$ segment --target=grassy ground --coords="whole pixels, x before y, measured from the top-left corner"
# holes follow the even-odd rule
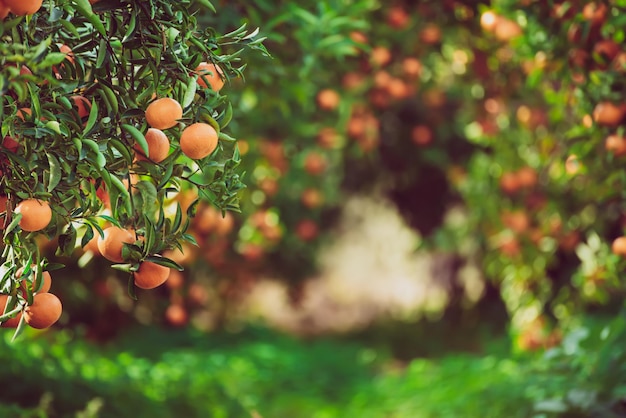
[[[0,342],[0,360],[5,365],[0,372],[0,401],[3,405],[0,416],[87,417],[173,417],[294,417],[337,418],[350,416],[411,418],[428,417],[527,417],[532,413],[527,390],[546,383],[537,375],[529,374],[524,363],[494,355],[448,355],[439,359],[419,359],[399,364],[380,351],[351,342],[332,340],[301,341],[263,329],[252,329],[236,334],[207,335],[190,331],[167,331],[145,328],[134,330],[110,346],[96,347],[74,339],[66,333],[32,335],[16,344],[8,343],[9,335]]]

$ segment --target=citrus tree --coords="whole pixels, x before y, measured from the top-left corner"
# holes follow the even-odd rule
[[[51,278],[61,266],[41,253],[41,241],[54,240],[57,255],[71,255],[76,248],[94,244],[113,267],[129,274],[128,291],[133,298],[135,286],[147,290],[158,286],[168,279],[170,271],[183,268],[162,254],[196,241],[187,231],[198,200],[204,200],[222,212],[239,210],[238,192],[244,187],[237,167],[241,161],[235,140],[225,130],[233,115],[233,107],[221,89],[227,90],[232,80],[241,78],[244,65],[237,56],[245,49],[264,50],[256,31],[250,32],[243,26],[225,35],[198,23],[195,15],[204,9],[217,13],[210,1],[58,0],[1,1],[0,6],[0,115],[2,144],[0,155],[3,243],[0,289],[2,306],[1,326],[17,327],[16,336],[26,324],[34,328],[46,328],[58,320],[63,309]],[[193,190],[194,200],[184,211],[176,197],[183,188]]]

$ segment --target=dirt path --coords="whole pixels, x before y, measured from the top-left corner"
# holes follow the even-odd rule
[[[280,282],[269,279],[261,280],[244,304],[249,310],[244,314],[259,318],[275,327],[291,332],[309,334],[344,331],[361,327],[382,316],[389,316],[400,319],[439,311],[447,303],[449,279],[432,273],[441,268],[442,256],[416,250],[420,242],[420,236],[407,226],[392,204],[379,197],[363,197],[358,196],[348,200],[345,206],[340,227],[332,245],[325,249],[320,256],[321,274],[306,283],[305,298],[297,310],[289,304],[286,290]],[[470,299],[475,298],[482,292],[483,284],[478,269],[470,264],[461,271],[458,277]]]

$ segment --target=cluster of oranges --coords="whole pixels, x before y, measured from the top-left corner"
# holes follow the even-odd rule
[[[171,98],[166,97],[153,100],[146,109],[145,118],[149,127],[144,136],[147,144],[147,153],[136,144],[133,148],[136,160],[158,164],[165,160],[170,154],[170,140],[164,131],[179,125],[179,121],[183,116],[183,109],[179,102]],[[27,298],[25,294],[18,297],[19,303],[11,303],[12,307],[7,306],[7,302],[12,299],[7,295],[0,295],[0,313],[14,312],[13,316],[2,323],[2,327],[16,327],[22,319],[33,328],[47,328],[60,318],[62,310],[61,302],[57,297],[49,292],[50,276],[48,272],[43,272],[44,282],[34,294],[31,305],[26,303]],[[43,231],[52,223],[53,211],[49,201],[33,198],[23,200],[16,205],[12,213],[7,212],[7,197],[0,197],[5,215],[5,226],[12,216],[20,216],[19,226],[23,232],[34,233]],[[199,160],[207,157],[215,151],[218,145],[218,132],[211,124],[198,122],[185,127],[180,134],[179,144],[181,152],[190,159]],[[117,263],[123,262],[122,249],[124,244],[134,244],[139,239],[132,228],[121,228],[114,225],[104,229],[104,234],[96,240],[98,252],[107,260]],[[170,268],[150,261],[142,261],[133,275],[135,285],[142,289],[152,289],[164,283],[170,275]],[[223,71],[214,63],[202,63],[192,72],[199,77],[197,83],[202,88],[209,88],[217,92],[224,86]],[[0,18],[5,18],[10,13],[17,15],[31,15],[41,8],[42,1],[12,0],[0,0]],[[70,97],[79,116],[82,120],[90,115],[91,102],[85,97],[77,95]],[[17,152],[21,144],[13,138],[7,137],[3,141],[3,147]],[[23,120],[33,112],[28,107],[18,110],[18,116]],[[71,57],[71,50],[64,46],[66,50],[60,49]],[[22,67],[21,74],[30,73],[27,67]],[[16,274],[16,278],[25,283],[27,279]],[[105,195],[100,196],[106,206]]]

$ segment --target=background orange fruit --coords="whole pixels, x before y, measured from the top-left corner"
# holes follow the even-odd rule
[[[91,109],[91,102],[86,98],[82,96],[77,95],[70,97],[74,103],[75,107],[77,108],[78,114],[81,119],[88,117]]]

